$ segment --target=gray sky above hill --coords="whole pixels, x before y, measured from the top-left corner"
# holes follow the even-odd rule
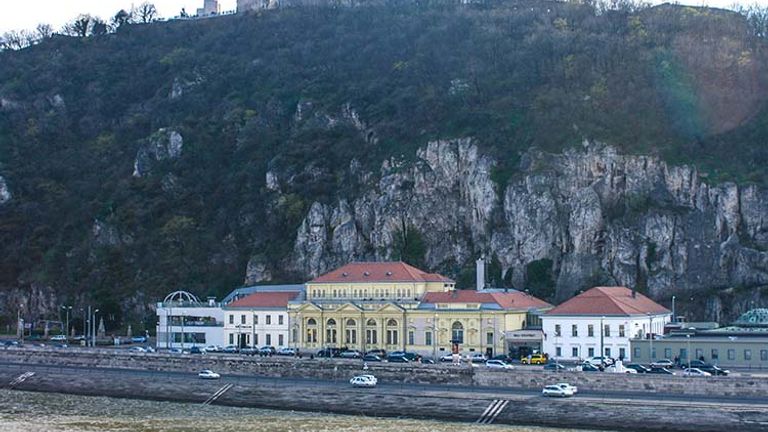
[[[0,4],[7,7],[0,16],[0,33],[12,30],[33,29],[40,23],[49,23],[57,30],[81,13],[88,13],[107,20],[121,9],[130,9],[132,4],[140,4],[144,0],[25,0],[21,1],[9,0],[0,0]],[[204,0],[152,0],[158,9],[161,16],[167,18],[177,16],[182,8],[186,8],[187,12],[194,13],[197,8],[202,6]],[[717,7],[730,7],[736,0],[680,0],[679,3],[697,6],[706,5]],[[236,0],[219,0],[222,10],[235,10]],[[744,0],[743,4],[768,4],[768,0]],[[663,3],[664,1],[652,0],[653,3]]]

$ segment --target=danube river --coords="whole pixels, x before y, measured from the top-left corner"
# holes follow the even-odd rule
[[[266,431],[272,432],[313,431],[356,432],[360,431],[371,432],[411,431],[416,432],[467,432],[481,430],[485,432],[566,432],[566,429],[505,426],[479,426],[468,424],[415,420],[374,418],[214,406],[203,406],[196,404],[147,401],[0,390],[0,431],[7,432],[89,431],[150,432],[230,432],[234,430],[239,432]]]

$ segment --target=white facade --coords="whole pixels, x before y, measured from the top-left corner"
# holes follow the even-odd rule
[[[289,337],[289,321],[287,308],[228,308],[224,307],[224,345],[235,345],[241,347],[251,347],[256,348],[264,346],[272,346],[277,348],[292,346]]]
[[[601,355],[601,324],[602,326],[602,338],[603,356],[614,358],[622,358],[626,361],[631,361],[630,339],[647,337],[648,333],[663,334],[665,325],[671,320],[671,313],[662,314],[629,316],[607,316],[575,315],[571,316],[561,315],[545,315],[541,316],[544,335],[543,352],[548,354],[552,359],[556,358],[560,360],[581,360],[591,357]]]
[[[222,345],[224,341],[223,331],[224,313],[219,305],[197,304],[185,302],[162,302],[157,304],[157,312],[158,322],[156,330],[157,338],[157,348],[162,349],[176,348],[188,349],[194,346],[202,348],[208,345]]]

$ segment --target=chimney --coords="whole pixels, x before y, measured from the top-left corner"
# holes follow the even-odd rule
[[[476,261],[476,287],[477,291],[482,291],[485,287],[485,264],[484,255]]]
[[[211,296],[207,297],[208,305],[210,307],[215,307],[216,304],[215,297],[209,297]]]
[[[632,292],[632,298],[636,298],[636,290],[633,289]]]

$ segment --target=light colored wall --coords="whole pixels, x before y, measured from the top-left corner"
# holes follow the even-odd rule
[[[291,346],[289,342],[289,318],[287,309],[255,309],[240,308],[225,310],[224,339],[225,345],[237,344],[238,335],[245,335],[247,347],[258,347],[269,345],[276,347],[286,347]],[[270,319],[270,324],[266,324],[268,315]],[[269,334],[270,342],[266,341]],[[230,324],[230,317],[234,318]],[[242,324],[242,317],[246,319]],[[279,342],[282,335],[282,343]],[[282,325],[280,321],[282,316]]]
[[[718,338],[692,337],[689,342],[686,337],[667,337],[650,341],[646,339],[632,339],[630,343],[634,356],[633,361],[646,363],[665,358],[672,360],[677,356],[683,361],[685,352],[690,348],[691,360],[698,359],[700,354],[708,362],[727,367],[736,367],[768,369],[768,338],[761,338],[737,337],[732,340],[725,337]],[[751,353],[751,359],[747,359],[745,353],[748,349]],[[733,350],[733,359],[728,359],[729,350]],[[713,358],[713,349],[717,350],[718,358]],[[655,358],[651,354],[651,344],[656,354]]]
[[[591,347],[594,351],[594,356],[601,356],[601,347],[600,336],[601,316],[551,316],[543,315],[542,320],[542,326],[545,336],[542,349],[551,357],[566,360],[581,360],[590,357],[589,351]],[[610,326],[610,336],[604,335],[603,346],[606,351],[610,350],[610,357],[619,358],[623,348],[625,360],[631,360],[632,355],[629,342],[630,338],[646,334],[653,327],[653,333],[662,334],[664,326],[670,319],[670,314],[661,314],[650,318],[646,316],[628,317],[604,317],[603,324]],[[572,325],[576,325],[578,329],[578,336],[572,336]],[[588,335],[588,325],[593,325],[594,331],[593,336]],[[561,325],[561,336],[556,336],[556,325]],[[619,329],[623,325],[625,330],[624,337],[620,336]],[[558,345],[561,349],[561,356],[556,355]],[[573,348],[577,349],[577,355],[573,356]]]
[[[345,283],[322,284],[306,283],[306,289],[307,299],[311,301],[316,299],[321,300],[346,299],[386,299],[390,300],[401,299],[411,299],[420,298],[425,292],[443,292],[453,289],[454,284],[445,284],[441,282],[416,283],[408,282],[366,282],[364,283]]]
[[[157,348],[187,348],[192,347],[190,343],[173,342],[173,337],[168,341],[169,335],[176,333],[205,333],[205,345],[221,345],[224,341],[223,327],[224,315],[223,310],[219,307],[165,307],[159,304],[157,310],[158,324],[156,328],[157,340],[156,344]],[[210,326],[173,325],[169,326],[169,317],[211,317],[216,319],[216,325]]]

